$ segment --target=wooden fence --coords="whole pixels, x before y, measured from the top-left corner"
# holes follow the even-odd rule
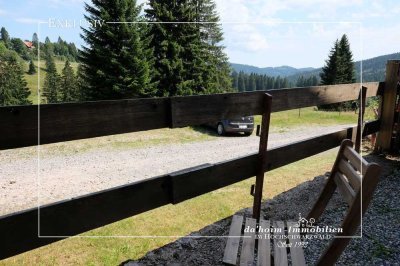
[[[263,98],[265,91],[258,92],[236,93],[214,95],[147,99],[143,99],[29,106],[4,107],[0,108],[0,122],[2,126],[0,137],[0,150],[35,145],[154,129],[183,127],[202,124],[237,115],[257,115],[263,112]],[[2,237],[0,244],[0,260],[68,237],[76,235],[167,204],[175,204],[243,180],[256,175],[257,153],[247,156],[214,164],[208,164],[114,188],[0,217],[0,233]],[[273,97],[272,111],[275,112],[311,106],[354,100],[358,99],[361,83],[340,85],[274,90],[268,91]],[[349,138],[353,135],[354,127],[275,148],[267,151],[268,162],[264,171],[269,171],[338,146],[343,138]],[[367,89],[367,97],[382,95],[386,88],[384,82],[362,83]],[[381,120],[366,123],[363,136],[379,131]]]

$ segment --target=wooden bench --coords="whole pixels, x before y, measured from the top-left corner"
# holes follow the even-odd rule
[[[318,199],[307,217],[307,221],[317,221],[325,209],[330,199],[337,188],[349,207],[341,225],[342,232],[337,234],[320,257],[316,265],[333,265],[337,260],[356,232],[371,200],[379,179],[381,169],[379,165],[365,161],[352,147],[353,143],[346,139],[341,145],[330,175]],[[303,249],[299,234],[288,229],[296,226],[297,222],[272,221],[260,219],[258,225],[256,219],[234,215],[232,220],[223,260],[225,264],[255,265],[288,265],[288,257],[292,265],[306,265]],[[262,228],[270,228],[271,233],[266,237],[267,233],[244,230],[250,228],[255,228],[258,226]],[[240,255],[238,260],[240,241],[242,241]],[[279,237],[284,237],[288,240],[278,241]]]

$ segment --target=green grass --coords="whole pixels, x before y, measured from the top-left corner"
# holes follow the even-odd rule
[[[301,108],[299,117],[299,109],[292,110],[274,113],[271,114],[271,132],[283,132],[287,131],[292,128],[299,127],[325,126],[330,125],[336,125],[357,123],[358,114],[351,112],[335,112],[319,111],[314,107]],[[365,120],[374,120],[374,117],[372,109],[366,108],[365,116]],[[261,124],[261,116],[255,116],[255,124]]]
[[[253,198],[249,194],[250,185],[254,183],[254,178],[252,178],[235,184],[195,198],[176,205],[168,205],[106,226],[83,234],[83,236],[145,236],[150,235],[167,236],[183,236],[200,229],[219,220],[230,216],[242,208],[251,207]],[[165,238],[71,238],[11,258],[0,262],[1,265],[117,265],[126,260],[140,258],[149,251],[155,249],[175,240],[173,237]],[[334,149],[267,173],[264,188],[264,199],[271,198],[307,180],[312,180],[315,176],[323,174],[330,170],[338,149]]]
[[[37,104],[39,103],[38,94],[38,85],[39,73],[36,73],[32,75],[27,74],[27,72],[29,68],[29,62],[25,62],[25,75],[24,75],[26,82],[27,80],[27,85],[31,92],[31,94],[29,98],[29,100],[31,100],[33,104]],[[40,68],[40,86],[41,90],[43,89],[46,72],[45,62],[46,61],[42,60],[38,62],[37,59],[34,63],[37,69],[37,72],[39,72],[39,66]],[[63,61],[56,60],[55,62],[58,73],[61,75],[65,62]],[[78,68],[78,63],[74,62],[70,62],[72,67],[76,72],[77,66]]]

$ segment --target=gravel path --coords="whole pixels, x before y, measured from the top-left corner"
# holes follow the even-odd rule
[[[363,238],[352,239],[335,265],[400,265],[400,240],[399,235],[400,209],[398,203],[398,198],[400,183],[400,165],[399,158],[392,158],[386,159],[375,156],[367,156],[366,160],[380,163],[384,170],[370,205],[363,219]],[[222,260],[226,243],[226,238],[200,238],[200,236],[228,236],[231,221],[230,217],[217,222],[191,234],[192,238],[182,238],[163,247],[149,252],[142,258],[136,261],[130,261],[120,264],[126,266],[163,265],[223,265]],[[309,212],[321,190],[327,178],[327,174],[323,176],[317,176],[314,180],[305,182],[263,203],[262,210],[265,215],[264,219],[279,220],[292,220],[297,221],[299,212],[304,216]],[[326,225],[335,227],[339,226],[348,207],[336,191],[318,222],[319,227]],[[313,239],[308,241],[308,246],[304,249],[307,265],[315,265],[318,259],[330,240]],[[237,213],[251,218],[251,208],[241,210]]]
[[[44,204],[74,197],[129,183],[143,179],[168,173],[206,163],[214,163],[250,154],[257,151],[259,138],[253,135],[249,137],[239,137],[235,136],[219,138],[207,141],[179,144],[160,145],[146,148],[126,149],[96,149],[76,154],[57,156],[41,156],[39,167],[37,158],[16,159],[23,149],[0,151],[0,215],[17,211],[37,206],[39,194],[40,203]],[[271,133],[269,139],[269,148],[330,132],[336,131],[351,125],[311,127],[298,128],[294,131],[279,133]]]

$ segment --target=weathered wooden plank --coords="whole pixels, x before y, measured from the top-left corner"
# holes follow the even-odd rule
[[[339,164],[339,171],[345,175],[349,181],[349,182],[356,191],[361,187],[361,178],[360,176],[349,163],[342,159]]]
[[[274,265],[277,266],[286,266],[288,265],[287,254],[286,245],[287,241],[285,238],[285,226],[283,221],[277,221],[273,223],[275,228],[278,229],[275,233],[274,244]]]
[[[267,160],[266,159],[266,154],[268,143],[269,132],[271,111],[272,97],[268,94],[264,94],[265,100],[265,105],[264,112],[262,116],[261,132],[259,144],[259,149],[257,170],[255,188],[254,192],[253,211],[253,219],[254,217],[258,222],[260,218],[261,209],[263,188],[266,164]]]
[[[353,201],[355,196],[355,192],[354,191],[351,187],[350,185],[345,178],[341,173],[337,172],[335,175],[334,180],[340,192],[340,193],[348,204],[351,205]]]
[[[2,126],[2,133],[0,137],[0,150],[36,145],[39,143],[38,136],[40,132],[40,144],[52,143],[117,134],[169,127],[181,127],[201,124],[216,121],[222,118],[240,115],[263,114],[263,95],[267,92],[273,95],[272,112],[357,99],[357,94],[361,84],[346,84],[339,85],[252,92],[166,98],[120,100],[78,103],[52,104],[36,106],[26,106],[0,107],[0,122]],[[363,83],[368,89],[368,97],[376,95],[383,83]]]
[[[302,241],[301,241],[299,232],[298,232],[292,229],[296,227],[297,223],[288,221],[287,223],[288,231],[288,236],[290,245],[290,249],[292,264],[294,266],[304,266],[306,265],[304,253],[302,246]]]
[[[161,128],[170,127],[170,122],[169,99],[165,98],[157,98],[153,99],[145,99],[91,102],[81,103],[53,104],[34,106],[0,107],[0,121],[2,134],[0,134],[0,149],[6,149],[37,145],[38,143],[38,134],[40,134],[40,144],[44,144],[58,142],[117,134]]]
[[[368,162],[357,153],[356,154],[355,150],[349,147],[346,147],[343,152],[343,154],[350,162],[356,169],[364,175],[367,168]]]
[[[270,233],[266,232],[262,233],[261,231],[259,234],[262,237],[258,239],[258,244],[257,265],[260,266],[270,266],[271,264],[271,240]],[[259,225],[263,230],[270,229],[270,221],[261,219]]]
[[[385,88],[383,93],[382,102],[380,107],[381,121],[381,129],[378,135],[375,149],[381,151],[388,151],[391,149],[392,141],[393,130],[397,96],[397,89],[399,78],[400,64],[400,60],[389,60],[386,65],[386,69]]]
[[[380,120],[376,120],[368,122],[364,125],[364,126],[362,134],[363,134],[363,137],[370,135],[379,131],[380,127]]]
[[[256,227],[256,220],[251,218],[246,218],[245,226],[245,230],[243,239],[241,252],[240,259],[240,265],[243,266],[253,265],[254,260],[255,244],[255,232],[249,229],[246,233],[246,228],[254,229],[255,231]]]
[[[38,209],[36,208],[21,212],[0,217],[0,233],[2,237],[2,241],[0,241],[0,260],[15,255],[62,239],[66,237],[76,235],[111,223],[170,203],[169,184],[169,176],[163,176],[127,185],[118,187],[76,198],[40,207],[40,232],[38,232]],[[58,236],[58,238],[38,238],[38,233],[42,236]]]
[[[195,197],[225,186],[244,180],[256,174],[255,163],[257,159],[256,154],[220,163],[202,167],[196,170],[190,170],[146,180],[64,201],[40,207],[41,235],[71,236],[112,223],[125,218],[168,204],[175,203]],[[0,242],[0,259],[8,257],[57,241],[63,238],[38,238],[38,210],[35,208],[27,211],[0,217],[0,233],[5,240]],[[269,150],[267,154],[268,161],[266,171],[274,169],[338,146],[343,138],[347,138],[351,128]]]
[[[367,97],[376,96],[379,90],[383,85],[378,82],[372,82],[370,83],[358,83],[310,87],[274,90],[251,92],[193,96],[189,97],[175,97],[171,99],[172,103],[172,123],[173,127],[182,127],[190,125],[197,125],[209,122],[214,122],[220,119],[240,115],[242,116],[249,115],[263,114],[263,95],[267,93],[273,96],[272,112],[276,112],[306,107],[359,99],[358,96],[361,85],[368,88]]]
[[[359,91],[362,85],[363,86],[368,88],[367,97],[376,96],[382,85],[377,82],[372,82],[370,83],[358,83],[322,86],[288,89],[272,90],[268,92],[273,96],[273,102],[272,111],[275,112],[306,107],[341,102],[358,99]]]
[[[335,175],[337,172],[340,161],[343,157],[343,153],[344,149],[354,144],[347,138],[342,141],[337,155],[331,171],[326,183],[319,195],[317,200],[314,204],[311,210],[307,216],[307,220],[314,219],[316,222],[322,214],[329,202],[335,191],[337,187],[334,180]]]
[[[243,221],[243,216],[235,215],[232,218],[232,220],[229,233],[229,238],[228,238],[224,253],[223,262],[229,264],[236,265],[238,256],[238,252],[239,244],[241,236],[241,232]]]

